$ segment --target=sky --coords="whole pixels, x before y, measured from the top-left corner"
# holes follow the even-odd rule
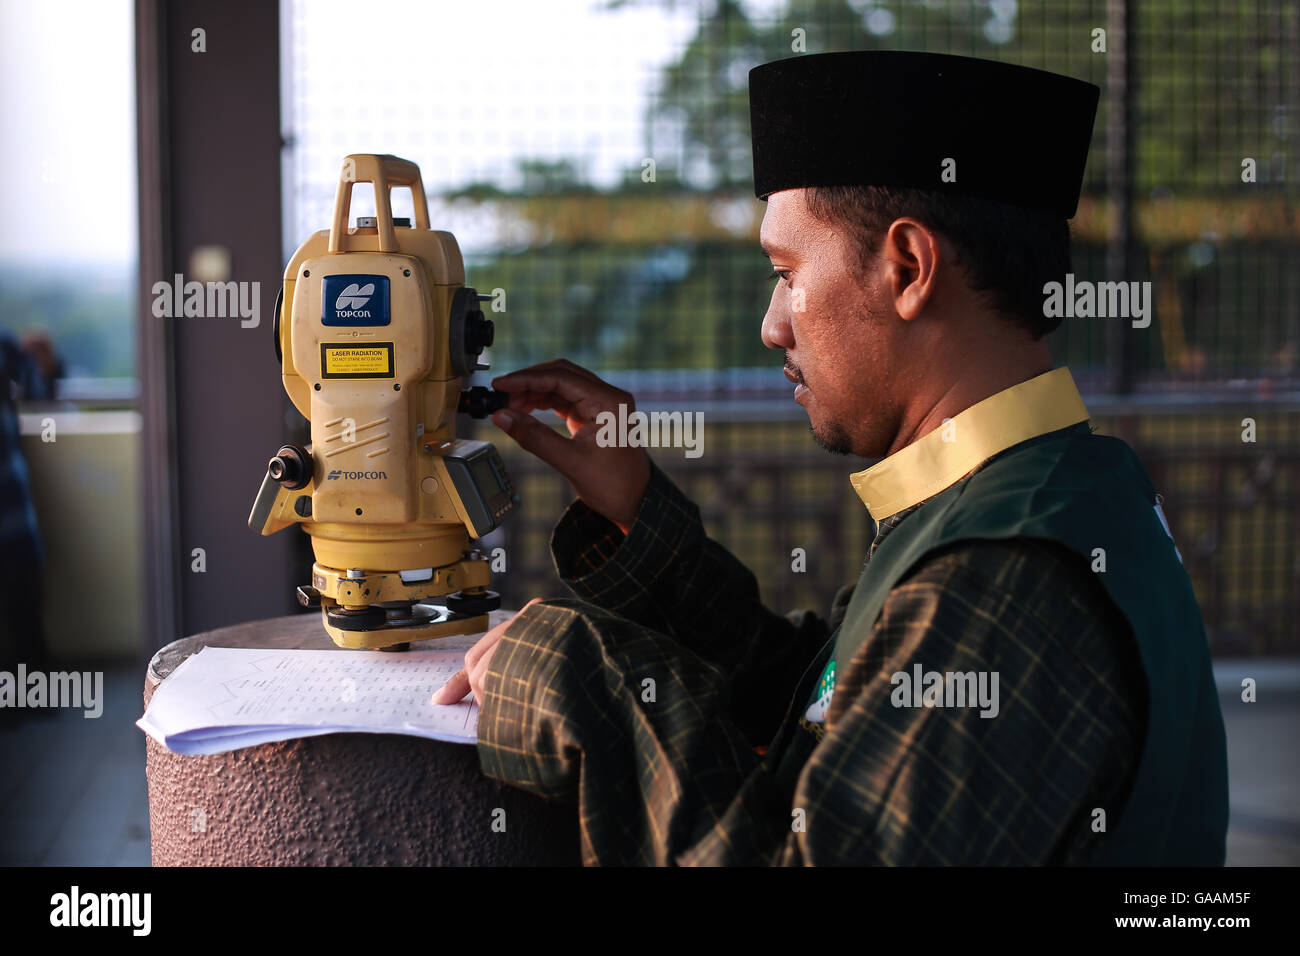
[[[581,175],[597,185],[614,185],[628,167],[640,170],[645,150],[644,107],[663,66],[674,60],[696,31],[698,7],[689,1],[674,15],[658,4],[642,4],[607,13],[598,0],[435,2],[368,0],[366,18],[355,16],[356,5],[345,0],[287,0],[282,10],[284,121],[293,128],[293,147],[286,154],[285,246],[289,251],[314,231],[327,226],[342,157],[351,152],[393,153],[418,163],[427,192],[434,193],[479,180],[509,188],[519,186],[517,159],[579,158]],[[461,245],[472,252],[475,237],[491,242],[497,231],[467,228]],[[359,189],[352,215],[372,213],[372,205]],[[469,223],[441,219],[435,228],[459,229]],[[381,63],[359,61],[374,51],[386,51]]]
[[[137,232],[134,101],[133,4],[128,0],[62,0],[55,2],[0,0],[0,146],[6,158],[6,179],[0,201],[0,264],[22,264],[56,259],[109,264],[134,262]]]
[[[341,158],[349,152],[392,152],[418,162],[430,193],[479,179],[514,186],[517,158],[583,157],[580,172],[597,185],[611,185],[629,167],[639,171],[644,151],[644,107],[662,66],[672,61],[695,32],[697,6],[687,1],[674,14],[658,4],[640,4],[605,13],[599,0],[476,0],[469,2],[414,0],[287,0],[282,4],[283,116],[293,146],[285,155],[285,240],[291,249],[312,230],[326,227]],[[0,0],[0,134],[9,173],[0,208],[0,266],[62,259],[110,265],[134,263],[137,232],[135,173],[133,10],[132,0]],[[768,13],[780,0],[748,0],[753,13]]]

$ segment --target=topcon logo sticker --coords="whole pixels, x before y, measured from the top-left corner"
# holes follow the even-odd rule
[[[326,326],[383,326],[390,324],[389,303],[390,280],[387,275],[328,275],[322,278],[322,323]]]
[[[359,480],[388,479],[385,471],[350,471],[335,469],[328,473],[327,480],[336,480],[340,479]]]
[[[363,287],[359,287],[357,283],[352,283],[346,287],[342,293],[336,298],[335,309],[337,314],[343,314],[343,310],[359,310],[368,302],[375,289],[374,283],[368,283]],[[370,313],[366,312],[364,316],[368,317]]]

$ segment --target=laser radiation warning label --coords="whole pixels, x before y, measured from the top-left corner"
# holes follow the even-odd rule
[[[332,343],[321,342],[321,378],[328,379],[395,378],[393,351],[395,345],[391,342],[375,342],[364,344]]]

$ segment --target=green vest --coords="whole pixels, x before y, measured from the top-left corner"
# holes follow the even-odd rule
[[[880,544],[855,588],[840,627],[801,680],[799,692],[815,702],[820,689],[810,681],[838,663],[847,662],[870,633],[890,590],[927,554],[958,540],[1033,537],[1060,541],[1093,565],[1096,548],[1104,549],[1106,570],[1096,575],[1131,626],[1143,663],[1149,695],[1147,734],[1130,793],[1118,815],[1109,812],[1095,865],[1223,865],[1228,811],[1226,742],[1203,621],[1188,577],[1159,510],[1151,482],[1130,448],[1118,439],[1093,435],[1086,421],[1021,443],[995,456],[982,469],[932,497],[899,524]],[[816,741],[792,729],[803,711],[797,711],[772,746],[780,777],[797,771]]]

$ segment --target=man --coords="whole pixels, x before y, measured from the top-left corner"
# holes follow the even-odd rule
[[[1200,613],[1146,474],[1123,442],[1094,435],[1068,369],[1052,369],[1041,288],[1069,270],[1068,223],[1076,205],[1098,95],[1094,86],[1040,71],[956,57],[904,52],[805,56],[762,65],[750,74],[756,193],[768,202],[760,237],[778,280],[761,332],[766,346],[785,351],[785,369],[821,446],[882,461],[850,479],[878,526],[859,583],[840,593],[828,621],[807,612],[782,617],[762,607],[753,575],[703,532],[697,508],[638,449],[597,446],[595,416],[633,398],[562,359],[498,378],[512,401],[493,421],[568,478],[578,495],[551,539],[557,570],[580,600],[536,601],[479,641],[435,702],[458,700],[471,688],[482,705],[478,749],[485,774],[551,797],[577,797],[586,863],[729,864],[1222,864],[1227,811],[1225,742]],[[571,432],[565,439],[527,414],[554,408]]]
[[[31,332],[21,342],[8,331],[0,328],[0,670],[13,671],[20,661],[33,671],[45,667],[42,608],[44,551],[31,498],[28,467],[22,453],[16,403],[20,400],[47,400],[54,397],[54,382],[62,376],[62,364],[44,332]],[[20,711],[6,712],[13,715],[5,719],[17,722]]]

